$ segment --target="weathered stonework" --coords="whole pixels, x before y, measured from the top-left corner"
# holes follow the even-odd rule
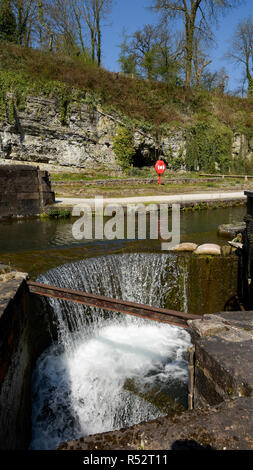
[[[230,239],[230,240],[235,238],[236,236],[244,231],[246,227],[246,223],[244,222],[237,222],[239,223],[227,224],[223,224],[219,226],[217,230],[217,234],[221,237]]]
[[[22,216],[38,215],[43,211],[44,207],[55,202],[55,196],[51,189],[51,185],[49,175],[46,171],[40,171],[38,167],[22,165],[0,165],[0,219],[4,218]]]
[[[195,346],[195,367],[194,398],[194,408],[210,405],[217,405],[229,397],[253,396],[253,371],[251,366],[253,354],[253,312],[230,312],[213,315],[205,315],[202,320],[188,321],[191,331],[192,341]]]
[[[188,268],[188,284],[187,291],[188,311],[195,314],[211,313],[216,312],[223,311],[225,306],[226,302],[237,294],[238,286],[238,257],[235,255],[222,256],[196,255],[194,254],[189,257]]]
[[[81,451],[112,450],[133,450],[141,452],[157,450],[253,450],[253,422],[252,418],[253,410],[253,398],[242,398],[235,400],[227,401],[218,406],[199,410],[188,411],[172,418],[165,417],[148,423],[142,423],[127,429],[89,436],[77,440],[64,443],[58,446],[57,450],[77,450]]]
[[[47,325],[47,314],[40,299],[29,293],[25,280],[28,274],[14,271],[7,266],[0,265],[0,391],[0,450],[26,450],[31,439],[31,388],[32,372],[37,358],[50,343],[51,339]]]

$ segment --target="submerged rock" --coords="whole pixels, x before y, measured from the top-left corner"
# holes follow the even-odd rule
[[[167,393],[154,386],[150,388],[145,391],[141,385],[137,383],[134,379],[129,378],[125,382],[123,388],[129,392],[139,397],[143,400],[151,404],[162,413],[168,416],[172,416],[185,410],[184,406],[177,401],[177,400]]]
[[[220,237],[231,238],[233,238],[237,236],[240,232],[244,231],[246,227],[246,223],[242,222],[237,222],[239,223],[229,224],[223,224],[218,227],[217,232]]]
[[[213,244],[202,244],[204,245],[200,245],[194,252],[194,254],[199,255],[221,255],[221,248],[219,245]]]
[[[186,243],[182,243],[176,246],[172,249],[172,251],[179,252],[192,252],[196,250],[198,246],[198,245],[194,243],[189,243],[190,242]]]
[[[222,256],[230,256],[232,254],[233,250],[232,251],[232,246],[226,245],[225,245],[221,247],[221,250]]]

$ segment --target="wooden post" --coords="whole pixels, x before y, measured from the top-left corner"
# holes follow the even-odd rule
[[[188,349],[189,359],[189,363],[188,367],[189,373],[189,377],[188,396],[188,409],[191,410],[194,408],[194,386],[195,366],[195,346],[193,346]]]

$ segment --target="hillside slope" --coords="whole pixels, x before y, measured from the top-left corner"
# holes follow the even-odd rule
[[[132,164],[138,166],[150,165],[161,152],[170,168],[174,169],[185,168],[189,170],[219,171],[224,172],[241,170],[251,172],[251,158],[253,154],[253,100],[245,99],[198,90],[188,90],[182,87],[169,87],[164,84],[129,78],[92,66],[83,65],[79,60],[6,44],[0,48],[0,157],[5,158],[48,162],[85,167],[92,165],[95,159],[97,164],[127,167]]]

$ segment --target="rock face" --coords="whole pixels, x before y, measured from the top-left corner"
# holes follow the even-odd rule
[[[25,109],[21,111],[15,109],[14,121],[11,125],[6,122],[0,122],[0,159],[18,160],[28,162],[48,163],[64,166],[83,168],[91,168],[95,165],[118,169],[117,159],[113,149],[113,142],[120,122],[114,117],[104,113],[99,106],[95,107],[88,104],[73,102],[70,106],[66,117],[67,125],[60,124],[61,116],[58,100],[41,97],[27,96]],[[181,169],[184,170],[184,158],[186,154],[186,132],[182,129],[172,130],[168,129],[159,142],[148,132],[144,132],[140,129],[134,133],[134,146],[136,153],[134,158],[136,166],[143,166],[148,165],[156,160],[160,153],[168,156],[170,163],[175,159],[182,159]],[[234,134],[232,145],[232,159],[241,158],[251,158],[253,153],[253,140],[238,132]]]
[[[97,162],[107,164],[115,164],[115,157],[110,148],[112,140],[112,133],[115,127],[115,123],[95,111],[89,111],[88,106],[83,106],[81,109],[73,104],[71,108],[71,113],[69,117],[69,127],[60,125],[60,117],[59,108],[57,102],[53,100],[42,98],[28,97],[25,111],[17,112],[16,121],[14,125],[10,125],[4,124],[0,132],[0,154],[1,158],[28,161],[50,163],[57,163],[64,165],[82,167],[92,166]]]
[[[251,155],[252,157],[253,147],[253,139],[252,137],[249,141],[246,136],[241,133],[237,132],[235,132],[233,137],[232,148],[232,157],[235,158],[241,157],[242,158],[250,158]]]
[[[6,123],[0,124],[0,158],[33,162],[57,164],[64,166],[72,166],[84,168],[89,168],[95,165],[102,165],[109,167],[118,168],[115,154],[113,150],[113,141],[120,123],[117,119],[104,113],[98,109],[91,108],[85,104],[72,103],[67,120],[68,126],[60,125],[60,113],[59,106],[56,100],[29,96],[27,100],[25,111],[16,111],[15,122],[11,125]],[[143,162],[143,167],[148,158],[156,158],[157,154],[156,144],[151,136],[140,131],[134,133],[134,145],[136,149],[136,157],[138,161]],[[176,156],[185,149],[185,139],[182,132],[178,131],[165,138],[162,143],[165,152]]]
[[[28,96],[25,109],[21,111],[15,110],[15,121],[12,125],[5,122],[0,123],[0,158],[28,162],[49,163],[64,166],[70,166],[84,168],[94,167],[95,165],[109,167],[115,169],[119,168],[113,148],[113,143],[120,121],[113,117],[105,114],[99,107],[95,108],[87,104],[71,103],[67,118],[67,126],[61,125],[59,104],[56,99]],[[143,166],[157,159],[160,152],[173,158],[182,158],[182,169],[184,165],[184,159],[186,152],[186,133],[182,130],[168,130],[159,143],[159,147],[153,136],[140,130],[134,132],[134,146],[136,150],[136,155],[135,159],[138,165]],[[232,149],[232,158],[252,156],[253,148],[252,138],[250,142],[241,134],[235,134]]]
[[[65,126],[60,124],[60,112],[57,100],[29,96],[27,100],[25,111],[16,111],[15,122],[11,125],[5,122],[0,124],[0,158],[33,162],[57,164],[64,166],[72,166],[84,168],[89,168],[95,165],[103,165],[107,167],[118,168],[115,154],[113,150],[113,143],[120,121],[111,116],[107,115],[97,108],[92,108],[85,104],[72,103],[67,119],[69,125]],[[136,159],[144,164],[150,157],[155,159],[157,155],[156,144],[153,137],[141,131],[134,133],[134,145],[136,149]],[[162,146],[165,152],[177,157],[179,152],[185,151],[185,139],[182,130],[169,135],[163,139]]]

